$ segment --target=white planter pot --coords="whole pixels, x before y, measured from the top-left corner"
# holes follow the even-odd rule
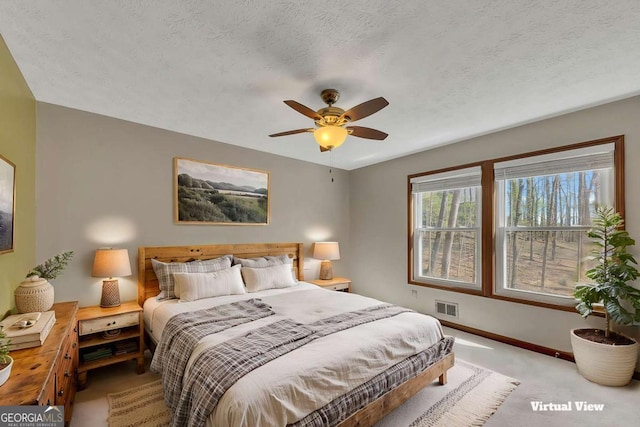
[[[0,386],[2,386],[9,378],[11,371],[11,369],[13,364],[13,360],[10,356],[6,356],[10,359],[10,361],[9,365],[4,368],[0,370]]]
[[[47,280],[34,276],[20,283],[14,292],[16,306],[18,313],[42,312],[50,310],[54,302],[54,288]]]
[[[634,340],[633,345],[622,345],[616,346],[589,341],[580,337],[575,334],[576,329],[572,329],[570,335],[575,361],[579,372],[582,376],[591,381],[602,385],[611,386],[624,386],[629,383],[633,375],[638,355],[639,344]]]

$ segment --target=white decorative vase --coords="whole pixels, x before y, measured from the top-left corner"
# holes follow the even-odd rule
[[[637,361],[639,345],[637,341],[630,345],[613,345],[598,343],[582,338],[575,334],[576,329],[571,329],[571,342],[575,360],[579,373],[587,379],[598,384],[609,386],[625,386],[631,381]]]
[[[11,369],[13,364],[13,360],[10,356],[6,356],[10,359],[10,361],[9,365],[2,369],[0,369],[0,386],[2,386],[8,379],[10,375]]]
[[[16,306],[18,313],[41,312],[48,311],[52,306],[54,302],[54,288],[46,279],[42,279],[37,276],[33,276],[20,283],[14,292]]]

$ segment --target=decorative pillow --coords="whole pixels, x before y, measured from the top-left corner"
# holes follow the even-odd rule
[[[233,262],[235,264],[239,264],[243,267],[258,268],[268,267],[277,265],[288,264],[290,265],[293,264],[293,259],[288,257],[288,255],[281,255],[277,256],[268,256],[245,259],[236,257],[234,257]]]
[[[222,257],[209,260],[183,263],[165,263],[152,259],[152,266],[158,279],[161,292],[157,297],[158,300],[163,300],[176,298],[174,290],[175,286],[174,278],[172,274],[181,272],[188,273],[204,273],[222,270],[223,269],[230,268],[231,264],[232,255],[226,255]]]
[[[297,283],[294,279],[291,272],[291,266],[288,264],[281,264],[268,267],[257,268],[245,267],[241,269],[244,282],[248,292],[256,292],[262,290],[276,288],[284,288],[296,285]]]
[[[180,301],[193,301],[204,298],[228,295],[242,294],[246,293],[240,270],[241,266],[237,265],[223,270],[207,273],[173,273],[175,284],[175,293],[180,299]]]

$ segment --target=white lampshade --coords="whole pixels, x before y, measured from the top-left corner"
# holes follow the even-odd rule
[[[314,137],[317,143],[323,147],[329,149],[337,148],[344,143],[348,134],[347,130],[340,126],[328,125],[320,127],[314,131]]]
[[[314,248],[314,253],[313,257],[317,259],[324,260],[339,260],[340,258],[339,246],[338,242],[316,242]]]
[[[108,248],[104,249],[96,249],[95,254],[92,272],[92,277],[121,277],[130,276],[132,273],[127,249],[119,249]]]

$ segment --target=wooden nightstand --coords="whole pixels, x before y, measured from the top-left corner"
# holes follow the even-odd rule
[[[144,350],[143,336],[144,330],[142,309],[136,301],[123,302],[119,307],[105,308],[98,306],[84,307],[80,308],[77,315],[78,323],[78,347],[79,351],[78,384],[80,390],[86,386],[87,374],[89,370],[133,359],[137,359],[137,373],[141,375],[145,371],[143,354]]]
[[[338,277],[334,277],[333,279],[325,280],[317,279],[319,280],[309,280],[309,284],[310,283],[329,289],[337,291],[341,291],[351,293],[351,280],[346,278]]]

